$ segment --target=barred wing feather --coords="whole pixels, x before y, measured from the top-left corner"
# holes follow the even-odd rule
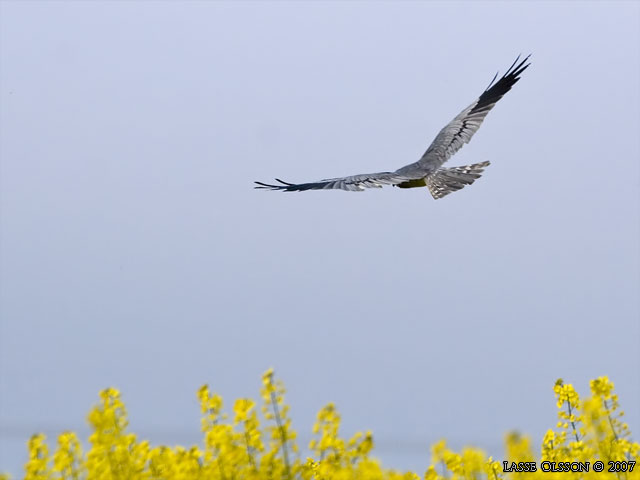
[[[478,129],[489,112],[494,106],[513,86],[520,78],[521,73],[530,65],[526,63],[530,56],[528,56],[518,64],[519,57],[499,80],[494,83],[495,79],[477,100],[464,110],[442,129],[416,165],[423,169],[433,172],[444,163],[464,145],[469,142]]]
[[[401,175],[394,172],[382,172],[378,173],[354,175],[340,178],[326,179],[314,182],[295,184],[276,179],[281,185],[276,185],[259,182],[254,182],[258,185],[257,188],[286,191],[290,192],[297,191],[335,189],[339,189],[349,191],[361,191],[367,188],[380,188],[385,185],[396,185],[411,180],[411,176]]]

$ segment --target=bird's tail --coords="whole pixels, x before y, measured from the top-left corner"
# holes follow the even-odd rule
[[[426,184],[434,199],[442,198],[452,192],[459,190],[472,183],[481,176],[485,168],[490,165],[489,161],[479,163],[470,165],[451,168],[439,168],[436,173],[426,178]]]

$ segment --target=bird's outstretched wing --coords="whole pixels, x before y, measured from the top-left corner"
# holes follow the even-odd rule
[[[292,192],[297,191],[333,189],[338,189],[350,191],[361,191],[367,188],[380,188],[385,185],[396,185],[411,180],[411,176],[400,175],[394,172],[382,172],[378,173],[354,175],[340,178],[326,179],[314,182],[297,184],[288,183],[276,178],[280,185],[275,185],[259,182],[255,182],[258,186],[254,188],[262,189],[277,190]]]
[[[418,162],[399,169],[397,173],[419,169],[431,173],[436,170],[461,148],[464,144],[469,142],[482,123],[488,113],[494,106],[513,86],[520,78],[521,73],[528,68],[529,55],[521,61],[519,56],[503,76],[496,83],[497,74],[482,95],[473,103],[459,114],[447,125],[441,130]]]

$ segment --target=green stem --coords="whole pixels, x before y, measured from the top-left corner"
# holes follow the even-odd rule
[[[247,431],[246,430],[246,423],[245,425],[245,429],[244,436],[247,453],[250,463],[254,471],[257,471],[257,469],[255,461],[251,452],[253,450],[252,449],[249,444],[249,436]]]
[[[276,421],[281,437],[283,455],[286,469],[287,479],[291,480],[291,471],[290,464],[288,456],[288,452],[286,446],[287,439],[286,435],[286,431],[283,425],[277,405],[277,401],[276,396],[274,391],[271,391],[271,401],[274,408],[274,412]]]
[[[606,399],[603,399],[603,403],[605,408],[605,410],[607,413],[608,420],[612,430],[612,432],[616,441],[616,442],[620,440],[616,432],[616,430],[613,423],[608,405]]]
[[[570,421],[575,438],[576,442],[579,442],[579,437],[576,429],[575,424],[573,420],[570,420]],[[572,411],[570,402],[567,399],[568,410],[569,416],[571,419],[572,413]]]

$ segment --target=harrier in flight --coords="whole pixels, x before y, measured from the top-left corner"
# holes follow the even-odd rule
[[[295,184],[276,179],[281,185],[273,185],[255,181],[259,189],[279,190],[288,192],[312,190],[339,189],[350,191],[361,191],[367,188],[380,188],[384,185],[392,185],[401,188],[427,187],[434,199],[438,199],[473,183],[490,163],[488,161],[470,165],[443,169],[442,165],[465,144],[469,142],[482,123],[488,113],[494,106],[513,86],[519,79],[521,74],[529,65],[528,56],[518,64],[519,56],[504,75],[496,82],[497,74],[487,88],[477,100],[465,109],[441,130],[421,158],[416,162],[405,166],[395,171],[356,175],[338,178],[326,179],[314,182]]]

